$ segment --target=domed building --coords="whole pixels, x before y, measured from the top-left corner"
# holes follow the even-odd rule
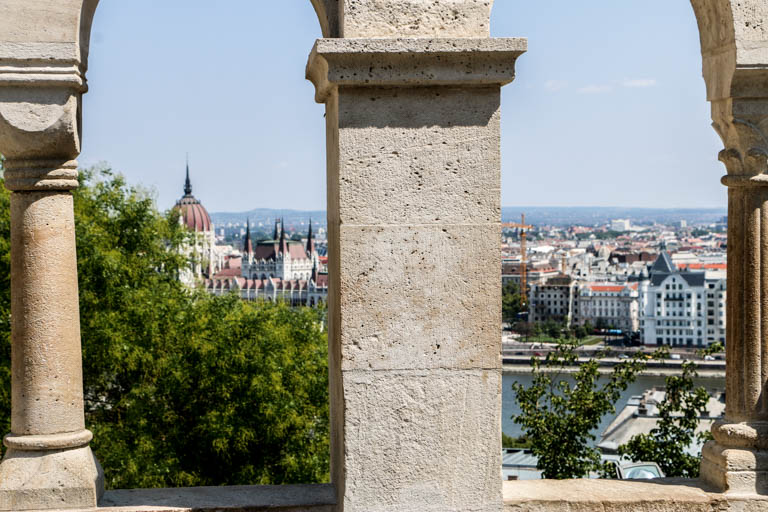
[[[211,276],[220,268],[215,249],[215,240],[214,225],[208,212],[199,200],[193,196],[188,163],[186,169],[186,177],[183,197],[176,202],[175,209],[180,212],[179,222],[187,227],[193,234],[193,241],[184,250],[184,254],[188,257],[190,262],[189,271],[181,275],[181,280],[189,285],[193,285],[196,280]]]

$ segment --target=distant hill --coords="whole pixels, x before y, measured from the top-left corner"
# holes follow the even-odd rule
[[[305,211],[288,209],[284,210],[259,208],[244,212],[217,212],[211,213],[212,221],[218,226],[224,226],[228,224],[245,224],[248,218],[254,224],[272,222],[277,218],[283,218],[287,226],[296,224],[307,223],[311,218],[314,223],[323,226],[326,224],[326,213],[324,210],[314,211]]]
[[[633,224],[650,224],[655,222],[665,224],[684,220],[690,225],[715,223],[728,214],[726,208],[678,209],[607,207],[503,207],[502,212],[502,221],[507,222],[520,221],[520,213],[525,213],[527,222],[536,225],[567,225],[576,224],[589,226],[604,224],[614,219],[630,219]],[[213,222],[220,227],[229,224],[244,224],[248,218],[254,223],[273,222],[275,218],[284,218],[287,225],[306,223],[310,218],[319,225],[326,225],[326,214],[325,210],[305,211],[288,209],[284,210],[259,208],[244,212],[217,212],[211,214]]]
[[[666,224],[684,220],[690,225],[703,224],[711,224],[719,221],[728,214],[726,208],[681,209],[637,208],[615,207],[503,207],[502,212],[502,222],[519,222],[521,213],[526,213],[526,223],[534,225],[553,225],[558,226],[575,224],[588,226],[605,224],[614,219],[628,219],[636,225],[657,223]]]

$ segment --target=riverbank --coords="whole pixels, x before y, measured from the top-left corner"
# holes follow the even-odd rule
[[[645,369],[639,374],[646,376],[659,376],[663,377],[680,374],[684,360],[680,359],[668,359],[664,360],[647,360]],[[531,372],[531,355],[502,355],[504,374],[523,374]],[[699,375],[704,378],[714,378],[721,379],[725,377],[725,361],[696,361]],[[614,366],[626,360],[618,358],[601,358],[599,362],[598,372],[602,375],[610,374]],[[547,372],[572,374],[578,372],[578,364],[571,367],[550,369],[542,364],[541,371]],[[581,364],[591,360],[586,357],[580,357],[577,362]]]
[[[653,377],[666,377],[680,374],[680,368],[661,367],[663,368],[647,368],[638,374],[642,376]],[[522,364],[504,364],[502,368],[504,375],[531,375],[531,369],[530,362]],[[725,370],[705,369],[699,368],[698,373],[700,378],[713,379],[725,379]],[[542,366],[541,371],[545,373],[554,373],[573,374],[578,371],[578,367],[569,367],[561,369],[552,369]],[[612,367],[601,367],[597,368],[600,375],[609,375],[612,371]]]

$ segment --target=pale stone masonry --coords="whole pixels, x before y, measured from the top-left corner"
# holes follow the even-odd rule
[[[332,485],[306,488],[245,488],[108,493],[100,503],[108,510],[243,510],[432,511],[570,510],[765,511],[768,476],[768,129],[768,3],[764,0],[692,0],[700,31],[705,76],[715,127],[723,139],[729,201],[727,410],[724,421],[712,428],[716,441],[706,446],[702,481],[667,483],[571,481],[567,482],[500,482],[500,216],[499,91],[513,78],[515,60],[526,48],[525,40],[489,38],[491,0],[312,0],[323,32],[310,57],[308,72],[327,111],[329,249],[331,268],[329,337],[332,429]],[[98,0],[0,0],[0,150],[7,158],[6,186],[12,191],[13,432],[4,440],[9,449],[0,467],[0,510],[94,509],[103,484],[84,426],[72,199],[81,129],[81,96],[85,91],[90,26]]]
[[[499,511],[501,503],[500,457],[501,381],[498,335],[500,312],[499,275],[500,241],[500,86],[513,78],[515,60],[525,49],[524,39],[389,39],[343,40],[319,40],[309,60],[308,75],[317,87],[317,99],[327,104],[329,218],[330,292],[331,405],[333,412],[333,481],[344,483],[337,496],[345,511]],[[463,274],[463,279],[443,279]]]

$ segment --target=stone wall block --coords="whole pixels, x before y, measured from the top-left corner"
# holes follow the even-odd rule
[[[78,40],[79,34],[79,25],[83,0],[4,0],[0,5],[0,42],[74,42]]]
[[[372,37],[428,37],[432,36],[451,37],[488,37],[490,33],[490,15],[494,0],[342,0],[342,37],[349,38]]]
[[[494,223],[500,219],[499,91],[498,87],[463,89],[457,88],[435,87],[404,90],[360,88],[345,89],[339,104],[341,160],[339,164],[340,219],[346,224],[404,223],[417,224],[462,223]]]
[[[496,511],[501,509],[500,463],[501,371],[419,370],[415,371],[344,372],[346,495],[343,508],[346,512],[355,511],[441,512]]]
[[[500,322],[501,300],[498,288],[500,279],[499,224],[486,225],[400,226],[342,226],[340,235],[342,252],[340,290],[342,368],[347,369],[494,368],[500,365],[500,340],[495,326]]]
[[[0,465],[0,510],[11,511],[41,510],[41,508],[67,509],[94,508],[104,488],[104,478],[102,469],[89,448],[85,446],[80,448],[56,451],[41,451],[37,452],[9,450]]]

